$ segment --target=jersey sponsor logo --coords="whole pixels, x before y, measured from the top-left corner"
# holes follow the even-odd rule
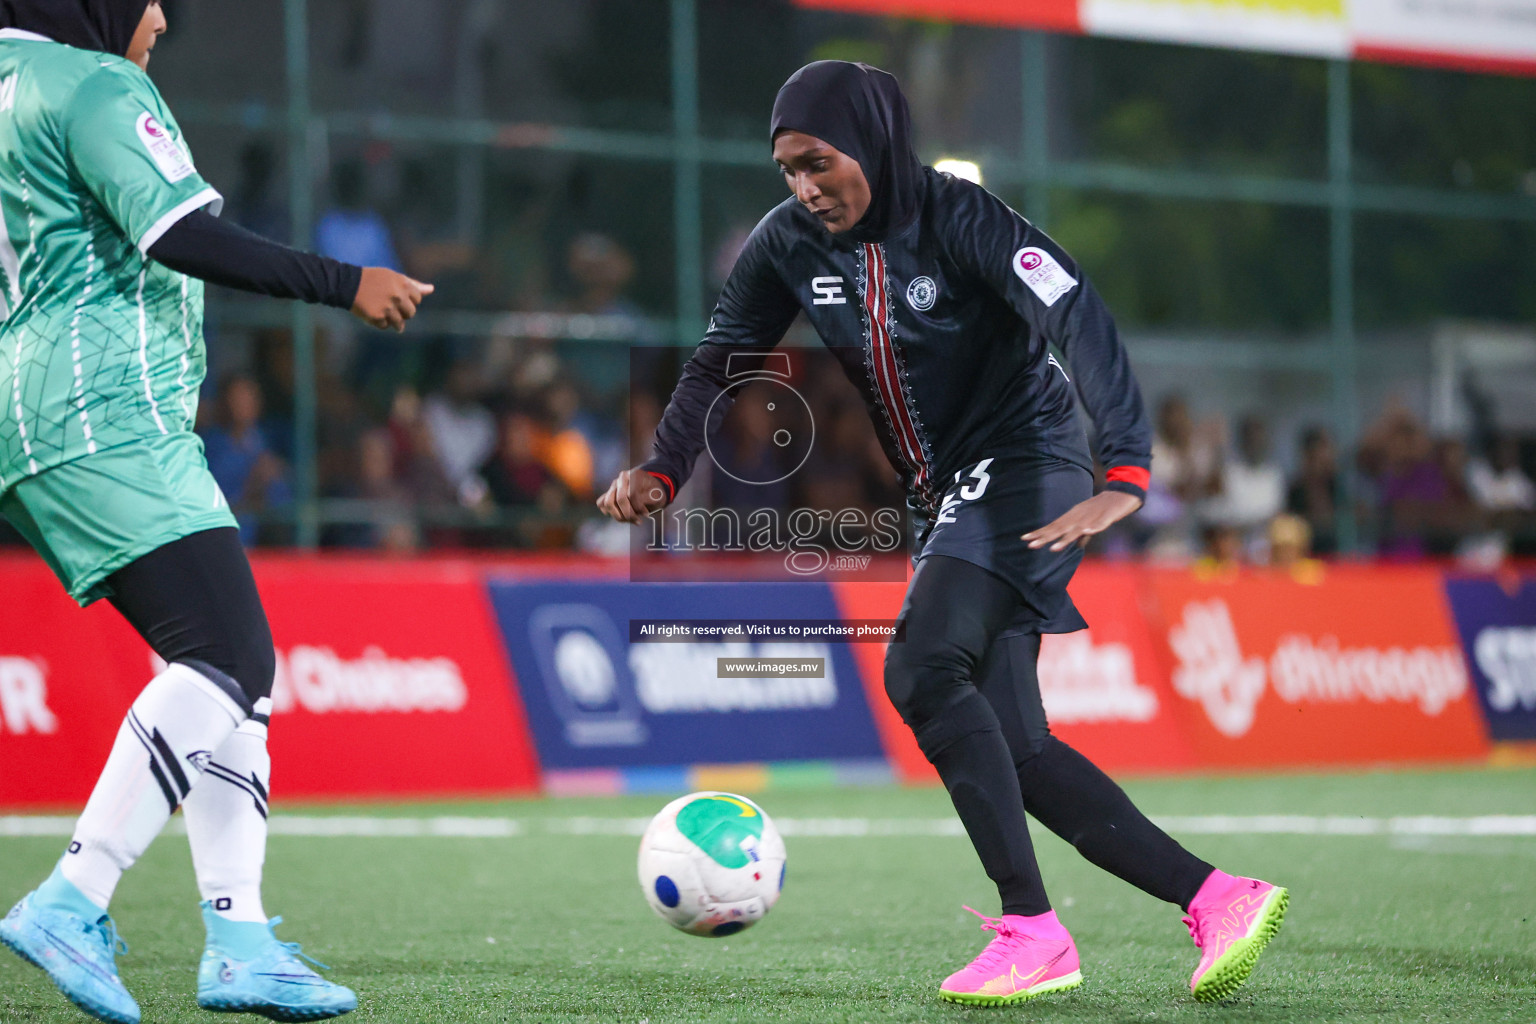
[[[937,286],[933,279],[927,276],[916,277],[909,285],[906,294],[907,301],[910,307],[918,311],[926,311],[932,308],[937,298]]]
[[[1071,276],[1049,252],[1036,247],[1025,247],[1015,253],[1012,262],[1012,270],[1036,295],[1048,308],[1079,283]]]
[[[152,114],[146,111],[140,114],[136,123],[137,133],[163,177],[170,183],[176,183],[195,173],[195,168],[189,155]]]
[[[0,657],[0,726],[13,735],[24,735],[30,733],[49,735],[57,731],[58,720],[47,704],[47,692],[45,664],[39,659],[20,657]]]
[[[813,278],[811,284],[812,289],[816,296],[813,300],[813,305],[846,304],[847,299],[843,292],[844,286],[844,279],[840,276],[824,276]]]
[[[1219,598],[1185,604],[1180,622],[1169,631],[1169,643],[1180,664],[1173,670],[1173,689],[1181,696],[1201,704],[1215,729],[1234,739],[1247,734],[1253,726],[1258,703],[1268,689],[1286,705],[1338,703],[1415,704],[1425,716],[1435,716],[1465,693],[1469,682],[1461,651],[1454,646],[1378,647],[1343,648],[1335,636],[1284,635],[1268,658],[1244,654],[1227,602]]]

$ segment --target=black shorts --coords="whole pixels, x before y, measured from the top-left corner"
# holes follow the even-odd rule
[[[1062,459],[1042,455],[986,458],[960,471],[946,491],[938,515],[919,528],[914,562],[937,553],[973,563],[1008,582],[1020,594],[1022,609],[999,636],[1023,633],[1064,633],[1088,628],[1067,592],[1067,585],[1084,555],[1076,543],[1059,552],[1029,548],[1020,535],[1049,523],[1093,494],[1093,479],[1088,469]]]

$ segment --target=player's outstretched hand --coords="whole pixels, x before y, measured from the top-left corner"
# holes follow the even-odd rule
[[[638,467],[621,471],[604,494],[597,499],[597,506],[605,514],[616,520],[631,523],[640,523],[650,514],[665,507],[668,503],[668,488],[661,480]]]
[[[1118,491],[1104,491],[1076,505],[1054,521],[1021,537],[1033,549],[1049,545],[1051,551],[1062,551],[1073,543],[1086,544],[1092,536],[1102,532],[1114,523],[1137,511],[1142,501],[1130,494]]]
[[[362,271],[361,283],[351,311],[358,318],[378,329],[392,329],[403,333],[405,322],[414,317],[421,301],[435,290],[433,285],[419,282],[405,275],[383,267],[365,267]]]

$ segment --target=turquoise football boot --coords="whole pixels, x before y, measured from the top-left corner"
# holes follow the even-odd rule
[[[232,922],[217,914],[207,900],[201,904],[208,941],[199,968],[197,1002],[201,1008],[215,1012],[250,1013],[285,1022],[315,1021],[339,1016],[357,1009],[357,998],[353,990],[326,980],[300,960],[326,967],[302,953],[297,942],[278,941],[272,928],[283,919],[276,916],[266,923]]]
[[[140,1009],[117,975],[115,955],[128,952],[109,916],[56,871],[40,888],[24,897],[0,923],[0,941],[28,962],[43,969],[61,992],[74,1004],[95,1019],[112,1024],[140,1024]]]

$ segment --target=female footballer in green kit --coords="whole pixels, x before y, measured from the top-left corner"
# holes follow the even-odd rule
[[[166,22],[158,0],[0,0],[0,300],[0,514],[25,536],[81,605],[107,597],[167,664],[130,707],[101,776],[54,873],[0,920],[0,942],[45,971],[68,999],[98,1020],[136,1024],[141,1013],[116,972],[117,933],[106,909],[117,883],[180,805],[184,810],[208,936],[198,978],[198,1004],[208,1010],[257,1013],[277,1020],[315,1020],[347,1013],[358,1005],[353,991],[323,979],[300,960],[297,944],[278,941],[260,900],[270,766],[266,740],[275,659],[270,631],[228,504],[208,470],[193,426],[207,359],[201,334],[204,281],[347,309],[372,326],[401,329],[433,288],[387,269],[355,267],[283,247],[215,219],[223,199],[199,174],[175,120],[144,70]]]

